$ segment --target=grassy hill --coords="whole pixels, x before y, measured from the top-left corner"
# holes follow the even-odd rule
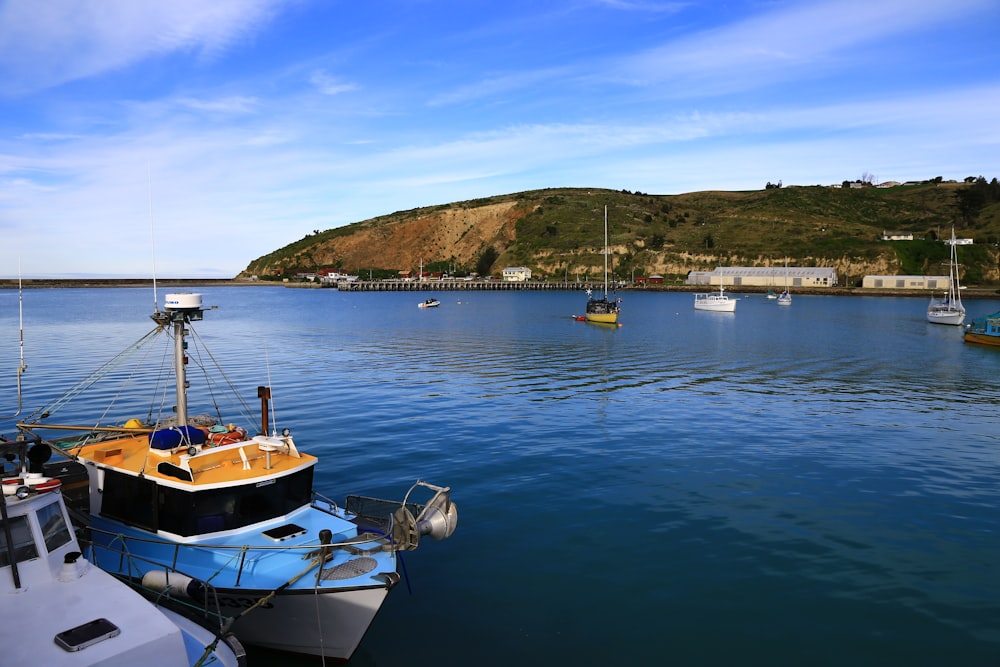
[[[947,274],[948,248],[938,240],[950,236],[952,224],[960,238],[974,238],[975,245],[958,248],[964,283],[1000,284],[1000,195],[993,194],[1000,186],[982,179],[976,183],[926,183],[888,188],[787,187],[745,192],[711,191],[672,195],[580,188],[545,189],[398,212],[311,235],[251,262],[241,276],[256,275],[264,279],[334,267],[366,277],[387,277],[401,270],[444,270],[452,272],[499,272],[504,266],[526,266],[543,279],[591,277],[603,273],[603,215],[607,205],[614,271],[618,277],[659,274],[670,280],[683,279],[690,270],[710,270],[718,266],[780,266],[787,259],[792,266],[833,266],[844,284],[854,284],[864,275],[901,274]],[[910,242],[881,242],[884,232],[911,232],[917,240]]]

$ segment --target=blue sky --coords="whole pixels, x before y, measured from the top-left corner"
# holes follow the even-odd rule
[[[46,277],[109,276],[231,278],[255,258],[312,233],[400,210],[548,187],[600,187],[666,195],[707,190],[761,189],[768,181],[794,185],[830,184],[872,175],[877,181],[1000,176],[1000,4],[994,0],[851,0],[669,1],[647,0],[381,0],[173,0],[159,3],[130,0],[7,0],[0,9],[0,277]]]

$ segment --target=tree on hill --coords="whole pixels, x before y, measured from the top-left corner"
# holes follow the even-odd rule
[[[972,183],[970,187],[958,189],[955,193],[955,198],[963,223],[968,224],[975,222],[983,208],[988,204],[1000,202],[1000,184],[995,177],[988,183],[984,177],[980,176]]]
[[[476,263],[476,272],[481,276],[487,276],[491,274],[491,269],[499,256],[499,252],[491,246],[483,251]]]

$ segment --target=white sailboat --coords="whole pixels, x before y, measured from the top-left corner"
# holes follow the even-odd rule
[[[791,295],[788,289],[788,262],[786,257],[785,264],[785,283],[784,290],[777,298],[778,305],[791,305],[792,299]]]
[[[961,301],[955,232],[953,226],[950,244],[949,275],[949,284],[947,293],[941,298],[932,296],[927,311],[927,321],[932,323],[961,326],[964,322],[965,316],[965,310]]]

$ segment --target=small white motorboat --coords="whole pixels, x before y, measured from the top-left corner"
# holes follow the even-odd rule
[[[731,298],[724,293],[724,288],[720,285],[719,293],[695,293],[694,309],[698,310],[718,312],[735,312],[736,300]]]

